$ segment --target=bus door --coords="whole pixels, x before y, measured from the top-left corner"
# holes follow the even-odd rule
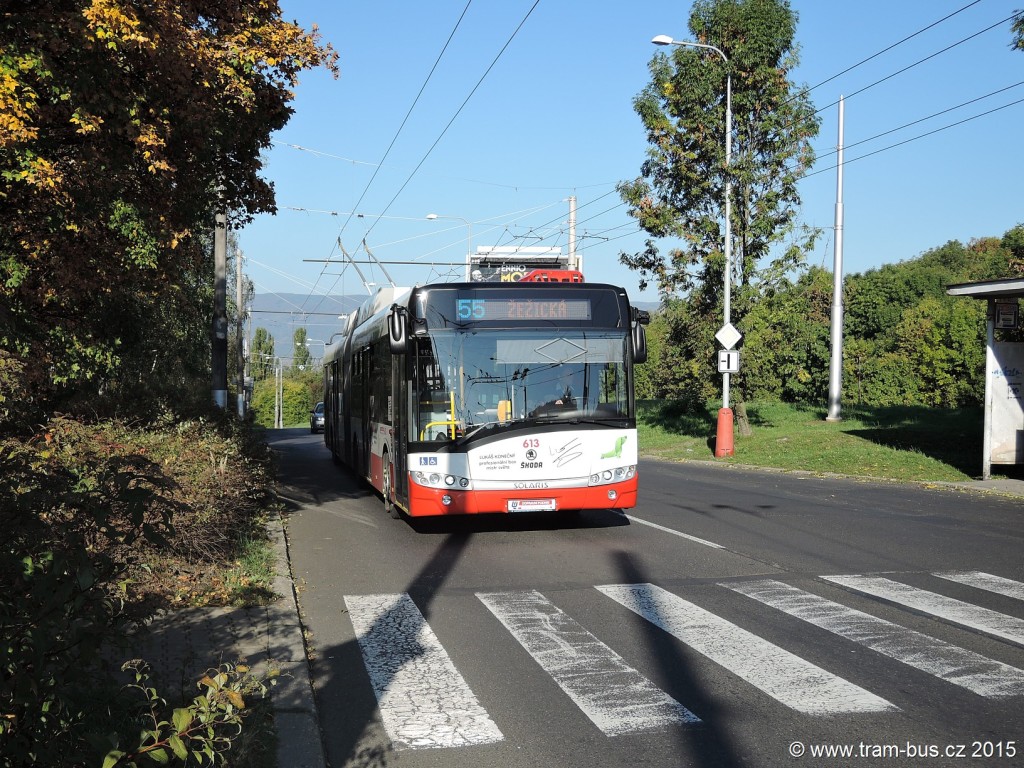
[[[391,421],[393,429],[393,454],[391,458],[395,466],[392,481],[396,498],[402,506],[408,508],[409,489],[408,484],[408,424],[410,416],[408,404],[410,400],[410,379],[409,372],[412,366],[412,355],[393,355],[391,368],[390,401]]]

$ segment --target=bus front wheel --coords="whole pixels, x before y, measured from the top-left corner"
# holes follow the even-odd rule
[[[386,451],[383,455],[383,460],[382,471],[383,475],[382,482],[382,490],[385,512],[391,517],[395,519],[400,518],[400,512],[398,508],[392,501],[392,465],[389,459],[389,455]]]

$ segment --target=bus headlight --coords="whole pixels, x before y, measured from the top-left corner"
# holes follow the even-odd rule
[[[636,468],[635,464],[611,469],[607,469],[591,475],[589,481],[589,486],[598,486],[613,483],[623,482],[632,479],[636,474]]]
[[[418,485],[430,488],[437,488],[441,489],[450,488],[457,486],[460,490],[471,490],[471,483],[470,479],[452,474],[428,473],[417,471],[412,471],[410,475],[411,480]]]

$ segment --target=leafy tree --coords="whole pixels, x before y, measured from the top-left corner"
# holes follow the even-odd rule
[[[894,333],[897,340],[897,351],[910,363],[909,380],[917,384],[918,402],[935,407],[953,408],[981,403],[985,358],[984,323],[985,308],[982,302],[947,297],[939,298],[929,297],[905,312]]]
[[[710,50],[678,46],[668,55],[658,52],[650,62],[651,82],[633,102],[646,130],[650,146],[638,180],[619,184],[620,194],[643,229],[653,236],[682,238],[684,246],[664,256],[650,239],[644,252],[619,255],[623,263],[640,272],[642,288],[653,277],[664,294],[694,291],[705,306],[720,301],[724,260],[722,227],[726,173],[732,180],[733,277],[741,289],[767,279],[780,279],[788,268],[798,263],[811,240],[796,230],[797,182],[814,160],[809,141],[818,134],[819,121],[806,94],[796,89],[787,76],[798,63],[794,42],[796,15],[785,0],[697,0],[692,8],[689,24],[692,41],[721,48],[729,63]],[[733,156],[726,161],[723,136],[727,75],[732,76]],[[770,266],[762,270],[758,266],[771,258]]]
[[[706,373],[715,344],[713,336],[717,327],[711,318],[700,313],[695,303],[684,299],[677,298],[665,301],[661,310],[656,316],[664,328],[659,331],[663,338],[648,367],[652,369],[650,375],[650,382],[656,397],[674,400],[685,409],[704,408],[708,400],[715,396],[716,391]]]
[[[1017,11],[1015,19],[1012,26],[1013,38],[1011,45],[1013,49],[1024,51],[1024,11]]]
[[[786,282],[755,304],[744,319],[743,364],[740,375],[744,393],[754,399],[777,399],[790,402],[821,402],[827,395],[830,352],[830,318],[832,295],[832,273],[820,268],[813,268],[794,283]]]
[[[1007,265],[1008,275],[1012,277],[1024,277],[1024,224],[1017,226],[1005,233],[1001,241],[1001,245],[1008,253],[1008,260]]]
[[[314,403],[309,387],[301,378],[288,375],[282,379],[283,423],[285,427],[300,425],[308,423],[309,413]],[[276,391],[274,378],[255,383],[251,406],[256,423],[266,427],[274,427]]]
[[[254,381],[258,382],[272,376],[274,371],[274,338],[264,327],[258,327],[254,332],[250,354],[250,370]]]
[[[665,354],[664,343],[668,331],[668,327],[664,313],[655,311],[651,316],[651,322],[646,328],[646,334],[648,349],[648,361],[635,367],[634,371],[635,379],[635,391],[637,399],[658,399],[662,397],[657,379],[659,374],[662,370],[661,360]]]
[[[296,329],[293,335],[294,348],[293,355],[293,372],[303,371],[309,368],[311,363],[311,354],[307,345],[307,332],[304,326]]]
[[[277,2],[261,0],[200,0],[184,4],[167,0],[67,0],[59,4],[9,0],[0,16],[0,193],[6,213],[0,221],[0,348],[27,361],[22,375],[36,402],[45,403],[60,395],[106,392],[120,381],[125,368],[179,371],[164,346],[153,351],[154,339],[171,339],[172,351],[203,349],[198,330],[208,323],[209,245],[198,233],[212,230],[213,209],[225,207],[235,225],[274,207],[272,187],[260,175],[260,152],[287,120],[299,71],[320,65],[335,71],[335,55],[316,35],[282,20]]]
[[[1005,278],[1011,269],[1012,251],[997,238],[980,238],[965,246],[957,241],[951,241],[942,246],[928,251],[916,259],[871,270],[859,275],[852,275],[847,278],[845,288],[845,333],[854,337],[879,340],[887,352],[895,348],[894,330],[901,321],[906,311],[928,298],[945,298],[948,284]],[[1012,229],[1003,240],[1012,242]]]

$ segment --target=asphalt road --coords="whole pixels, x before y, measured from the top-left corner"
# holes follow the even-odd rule
[[[643,766],[1024,765],[1024,505],[1021,500],[948,490],[731,469],[709,464],[641,462],[639,506],[623,515],[618,512],[424,521],[390,520],[379,498],[332,461],[319,436],[294,430],[275,433],[292,569],[297,582],[328,760],[332,766],[608,767]]]

